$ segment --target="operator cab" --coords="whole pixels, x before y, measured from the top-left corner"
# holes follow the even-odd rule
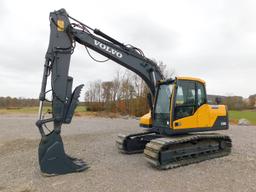
[[[226,116],[226,109],[224,105],[217,105],[213,106],[207,104],[207,97],[205,87],[205,82],[199,78],[185,77],[177,77],[174,79],[169,79],[164,81],[160,81],[158,84],[157,92],[155,100],[153,112],[151,118],[151,113],[144,115],[141,119],[139,124],[143,127],[150,127],[158,131],[163,134],[167,134],[169,135],[182,133],[186,132],[197,131],[202,131],[212,129],[216,126],[215,125],[220,117],[211,117],[217,112],[221,114],[223,113],[223,117]],[[218,126],[224,129],[229,127]],[[227,122],[226,118],[221,120]]]

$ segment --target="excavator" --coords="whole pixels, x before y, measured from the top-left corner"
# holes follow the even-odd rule
[[[38,157],[41,172],[45,175],[58,175],[84,171],[90,166],[82,160],[65,154],[64,145],[61,136],[61,129],[62,125],[71,123],[83,85],[79,85],[72,91],[73,78],[69,74],[70,59],[77,42],[85,47],[90,57],[92,57],[88,48],[102,55],[128,69],[135,73],[144,80],[149,89],[147,99],[150,110],[149,113],[141,117],[139,122],[141,127],[145,128],[143,132],[127,135],[118,134],[116,142],[118,151],[125,154],[144,153],[145,158],[150,165],[159,169],[170,169],[228,155],[231,151],[232,145],[231,137],[214,131],[225,130],[229,128],[228,113],[226,105],[217,104],[208,104],[207,99],[205,81],[199,78],[187,77],[164,78],[159,66],[155,62],[144,55],[141,49],[131,45],[126,45],[109,36],[98,29],[94,29],[72,17],[67,13],[65,9],[61,9],[50,13],[50,37],[48,49],[45,56],[44,69],[39,99],[40,103],[39,106],[38,119],[35,124],[39,130],[41,137],[38,149]],[[43,111],[46,102],[50,102],[52,110],[51,109],[50,118],[45,118]],[[49,101],[46,97],[47,92],[51,92],[52,99]],[[46,90],[48,81],[50,81],[51,90]],[[48,123],[53,125],[52,130],[47,127]]]

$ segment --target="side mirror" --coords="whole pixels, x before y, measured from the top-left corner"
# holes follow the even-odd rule
[[[216,96],[215,101],[218,106],[222,101],[223,100],[219,97],[217,97]]]
[[[147,95],[147,101],[149,106],[151,110],[152,111],[153,111],[153,107],[152,96],[149,92]]]

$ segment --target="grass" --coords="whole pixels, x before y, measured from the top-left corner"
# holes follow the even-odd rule
[[[0,115],[3,114],[37,114],[38,112],[39,107],[24,107],[20,108],[1,108],[0,111]],[[86,108],[83,106],[78,106],[76,109],[76,113],[82,113],[86,112]],[[47,112],[52,107],[48,106],[45,106],[43,110],[43,113]]]
[[[20,108],[0,108],[0,115],[14,115],[18,114],[25,115],[37,115],[39,107],[24,107]],[[120,115],[115,113],[101,112],[93,112],[87,111],[85,106],[78,106],[75,111],[75,116],[79,117],[82,116],[106,117],[115,118],[119,116]],[[43,110],[43,114],[47,112],[47,111],[51,109],[51,107],[49,106],[45,106]]]
[[[0,114],[30,114],[37,113],[38,111],[38,107],[26,107],[22,108],[1,108],[0,110]],[[48,110],[46,109],[46,107],[44,111]]]
[[[235,111],[231,111],[233,110],[229,111],[229,118],[231,122],[236,123],[239,121],[237,120],[244,118],[250,121],[252,125],[253,124],[256,125],[256,112],[255,110],[251,110]]]
[[[248,120],[253,124],[256,125],[256,111],[254,110],[233,111],[232,111],[233,110],[229,111],[229,118],[231,123],[237,124],[239,119],[244,118]],[[23,108],[11,108],[5,109],[7,108],[1,109],[0,110],[0,115],[5,114],[9,115],[14,114],[37,114],[38,112],[38,107],[25,107]],[[99,112],[88,112],[84,106],[79,106],[76,108],[75,115],[76,116],[95,116],[110,117],[115,118],[113,117],[118,117],[118,114],[113,113]],[[44,113],[51,108],[49,106],[48,107],[47,105],[44,109],[43,113]]]

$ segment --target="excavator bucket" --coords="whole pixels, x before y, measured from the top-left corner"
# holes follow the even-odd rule
[[[47,176],[51,176],[70,173],[75,172],[80,172],[85,170],[90,167],[82,160],[80,159],[74,158],[66,154],[64,148],[60,133],[56,132],[57,131],[52,131],[52,132],[42,138],[40,142],[38,151],[40,168],[43,174]]]

